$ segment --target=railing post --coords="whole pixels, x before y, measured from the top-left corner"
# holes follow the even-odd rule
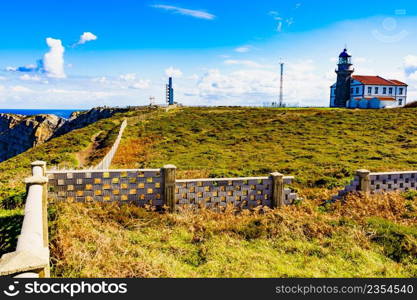
[[[43,183],[42,182],[43,187],[42,200],[42,208],[43,230],[43,237],[44,247],[48,247],[49,243],[48,230],[48,213],[47,209],[48,205],[48,191],[47,182]],[[41,176],[46,178],[46,162],[42,161],[36,161],[31,163],[32,171],[32,176],[36,176],[36,168],[40,167],[42,170]]]
[[[272,180],[272,188],[271,207],[274,208],[281,207],[285,205],[284,199],[285,195],[284,190],[284,183],[283,174],[276,172],[270,174],[270,176]]]
[[[172,165],[165,165],[162,170],[163,170],[163,174],[164,196],[164,203],[168,208],[170,212],[175,212],[176,201],[175,197],[175,193],[176,171],[176,166]]]
[[[358,176],[359,180],[359,191],[364,192],[362,193],[368,194],[370,191],[370,172],[369,170],[361,169],[356,171],[356,175]]]
[[[0,275],[16,275],[21,278],[26,277],[50,277],[49,260],[48,238],[47,215],[47,185],[48,179],[45,175],[46,163],[41,161],[37,161],[31,164],[32,168],[32,176],[25,179],[27,188],[27,192],[24,217],[21,232],[19,236],[15,252],[7,253],[3,255],[0,261]]]

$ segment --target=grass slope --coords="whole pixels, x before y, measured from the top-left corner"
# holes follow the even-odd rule
[[[195,214],[186,211],[181,214],[159,214],[129,205],[101,204],[86,205],[80,204],[63,204],[57,207],[51,219],[53,231],[51,251],[53,259],[53,275],[59,277],[413,277],[417,276],[417,201],[412,197],[407,201],[399,195],[366,197],[353,196],[344,203],[338,203],[323,207],[312,201],[308,201],[300,205],[260,213],[246,211],[240,214],[229,211],[223,214],[206,211]]]
[[[114,167],[160,167],[168,163],[175,164],[179,169],[179,177],[261,176],[273,171],[279,171],[287,175],[295,175],[300,187],[318,187],[331,188],[345,184],[357,168],[367,168],[373,171],[408,170],[417,168],[417,126],[416,109],[364,110],[320,109],[290,109],[210,107],[206,108],[183,108],[164,113],[154,114],[151,119],[140,121],[127,127],[121,146],[114,159]]]
[[[100,159],[114,140],[122,118],[128,118],[128,124],[113,166],[119,168],[160,167],[168,163],[177,164],[179,177],[186,178],[197,177],[266,175],[272,171],[279,171],[288,175],[295,175],[300,193],[310,199],[298,205],[275,211],[218,214],[210,212],[163,215],[128,205],[96,204],[91,205],[67,204],[51,207],[51,248],[54,276],[91,277],[95,276],[186,277],[240,277],[309,276],[313,277],[356,276],[417,277],[416,194],[375,196],[371,198],[351,197],[344,203],[320,205],[334,193],[328,190],[346,183],[357,168],[368,168],[373,171],[404,170],[415,169],[417,162],[416,109],[364,110],[324,109],[282,109],[213,107],[209,108],[179,108],[166,112],[155,110],[130,111],[96,123],[53,140],[0,164],[0,196],[2,208],[14,208],[24,197],[24,188],[20,181],[29,173],[29,162],[39,159],[45,160],[50,164],[77,166],[76,154],[90,146],[93,135],[98,134],[103,148],[90,157],[92,161]],[[0,251],[7,252],[14,248],[22,216],[22,210],[0,210]]]

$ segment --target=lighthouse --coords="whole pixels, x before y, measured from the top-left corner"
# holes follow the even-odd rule
[[[335,71],[337,75],[337,79],[336,84],[334,102],[332,107],[346,107],[347,102],[350,100],[351,78],[352,74],[354,71],[351,60],[351,55],[348,53],[346,47],[341,54],[340,52],[339,59],[337,68]]]

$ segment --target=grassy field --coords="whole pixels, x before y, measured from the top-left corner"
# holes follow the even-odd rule
[[[128,124],[112,168],[160,167],[167,163],[176,164],[179,178],[194,178],[228,176],[263,176],[275,170],[296,177],[295,187],[304,200],[298,205],[275,211],[217,214],[210,212],[195,214],[188,212],[179,215],[161,214],[130,206],[66,204],[51,208],[51,248],[54,276],[203,277],[259,277],[308,276],[312,277],[417,276],[417,237],[416,202],[414,194],[377,196],[367,199],[355,195],[343,203],[322,205],[338,189],[349,181],[356,169],[367,168],[373,171],[410,170],[417,168],[417,109],[363,110],[328,109],[286,109],[227,107],[185,108],[167,111],[155,110],[132,111],[106,119],[53,140],[0,164],[0,197],[2,207],[14,210],[0,210],[0,254],[14,248],[22,216],[21,203],[24,198],[24,188],[20,181],[28,174],[30,162],[37,159],[45,160],[50,164],[77,166],[77,154],[91,146],[92,138],[97,134],[102,146],[91,155],[91,163],[98,161],[112,144],[122,119],[127,118]]]
[[[53,259],[52,273],[58,277],[417,277],[417,200],[411,194],[410,201],[399,195],[366,197],[353,196],[344,203],[322,206],[316,201],[307,201],[303,204],[270,211],[236,214],[231,211],[222,214],[206,211],[198,213],[161,214],[128,205],[100,204],[87,205],[77,204],[64,204],[55,208],[51,223],[53,229],[51,251]]]
[[[178,167],[180,177],[191,178],[233,176],[263,176],[274,171],[279,171],[287,175],[295,175],[299,187],[308,188],[331,188],[343,185],[349,180],[356,169],[367,168],[373,171],[406,170],[417,168],[417,124],[416,109],[377,110],[306,109],[235,108],[218,107],[214,108],[183,108],[167,113],[154,114],[144,121],[132,122],[127,128],[121,145],[114,161],[114,167],[160,167],[170,162]]]

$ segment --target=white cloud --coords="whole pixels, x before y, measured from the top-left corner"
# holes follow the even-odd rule
[[[126,73],[128,74],[123,74],[119,76],[120,79],[124,81],[132,81],[136,79],[136,74],[134,73]]]
[[[172,67],[172,66],[165,70],[165,72],[166,76],[173,77],[177,77],[177,78],[182,76],[183,74],[181,70],[179,69]]]
[[[44,55],[43,62],[43,66],[46,73],[48,77],[57,78],[65,78],[66,76],[64,70],[64,53],[65,49],[62,45],[62,41],[58,39],[48,38],[46,40],[47,44],[50,48],[48,52]]]
[[[226,60],[223,62],[227,65],[240,65],[253,68],[270,68],[270,66],[263,65],[258,63],[254,61],[248,60],[234,60],[228,59],[230,60]]]
[[[258,69],[244,69],[235,71],[228,73],[224,73],[217,69],[212,69],[205,73],[198,82],[196,87],[198,95],[208,104],[214,105],[219,104],[239,105],[243,104],[250,105],[261,105],[265,102],[270,102],[277,99],[279,90],[279,73],[272,70]],[[310,105],[316,104],[317,99],[324,99],[327,103],[328,95],[328,89],[334,78],[327,78],[325,73],[321,74],[318,72],[316,66],[312,60],[299,61],[286,63],[284,73],[284,101],[291,104]]]
[[[79,41],[75,44],[78,45],[85,44],[87,42],[97,40],[97,36],[90,32],[84,32],[80,37]]]
[[[417,56],[412,55],[408,55],[403,58],[404,64],[404,71],[407,76],[408,74],[409,79],[413,80],[417,80]]]
[[[129,86],[130,88],[137,89],[145,89],[149,88],[150,84],[150,80],[144,80],[140,79],[140,80],[136,82]]]
[[[91,81],[94,82],[104,83],[108,82],[107,77],[103,76],[101,77],[92,78]]]
[[[41,81],[41,77],[37,76],[38,75],[30,76],[29,74],[25,74],[19,77],[20,80],[31,81]]]
[[[236,52],[241,53],[245,53],[250,51],[251,50],[251,46],[250,45],[246,45],[244,46],[238,47],[233,50]]]
[[[32,90],[26,87],[18,85],[10,87],[10,90],[13,92],[22,92],[26,93],[28,92],[32,92]]]
[[[152,7],[161,9],[173,12],[178,14],[190,16],[196,18],[202,19],[211,20],[215,19],[216,16],[210,13],[200,10],[195,10],[178,7],[169,5],[156,4],[158,5],[152,5]]]

